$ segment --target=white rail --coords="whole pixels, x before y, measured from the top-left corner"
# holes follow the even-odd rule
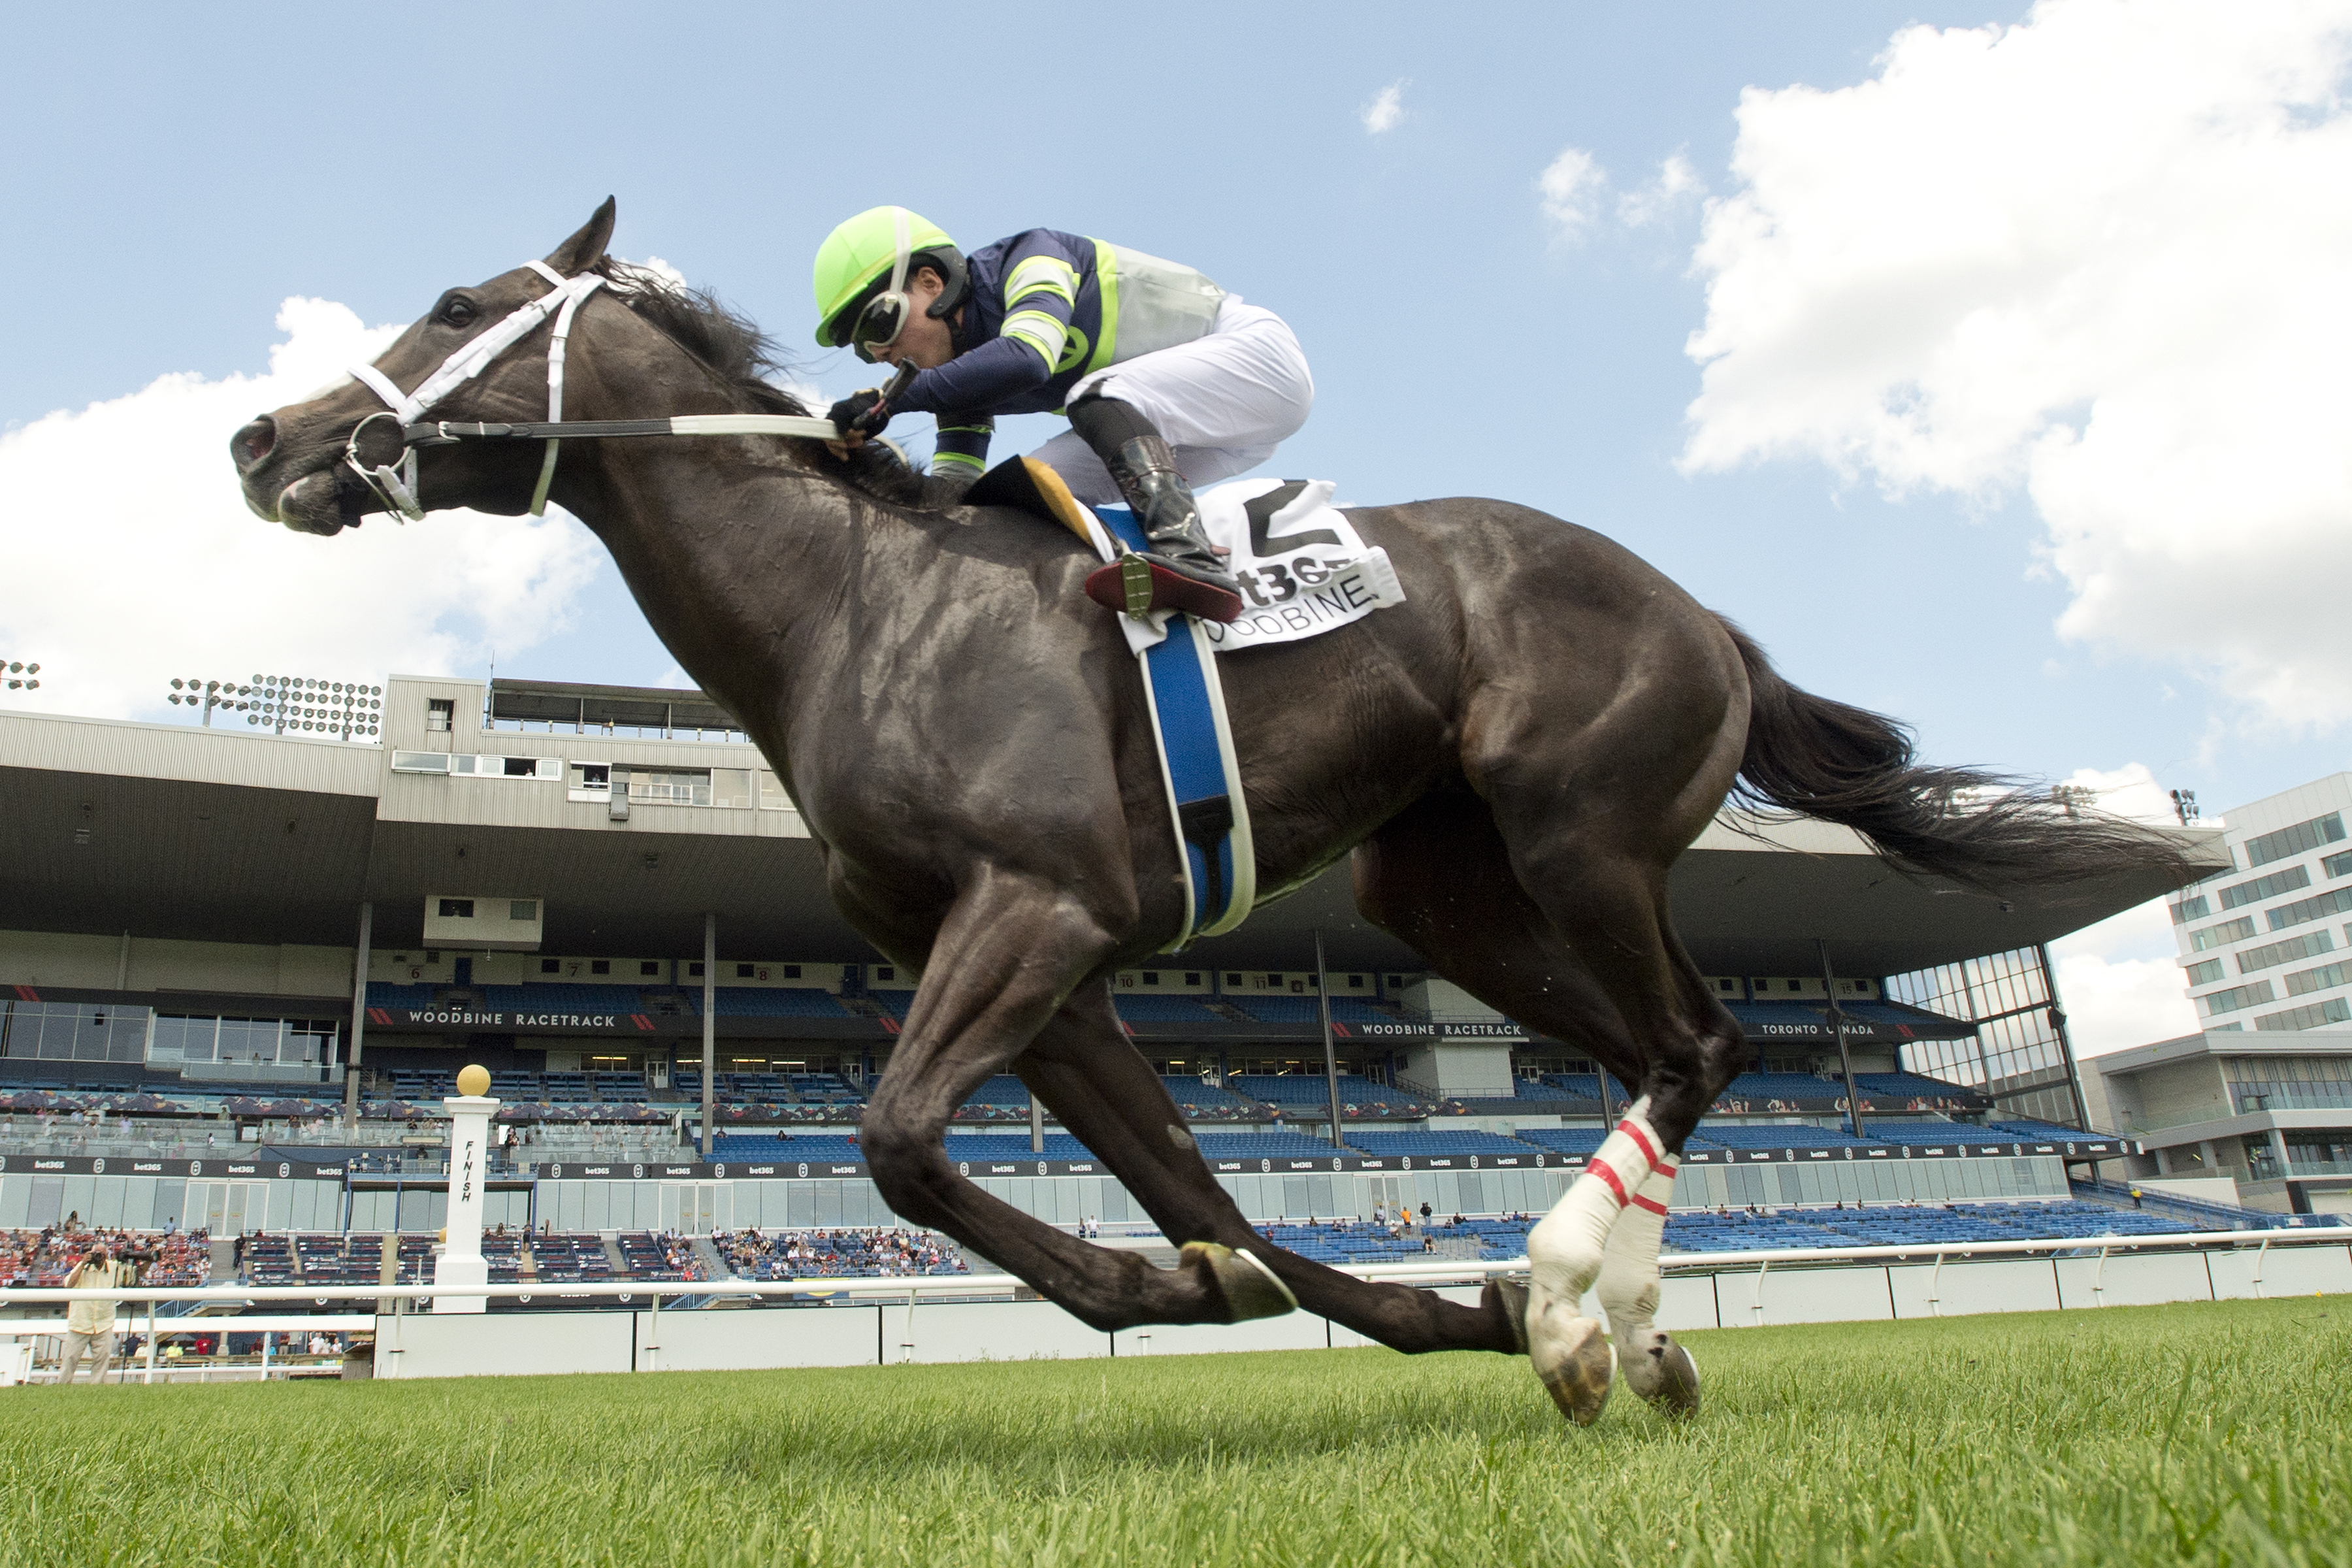
[[[547,1281],[457,1287],[418,1284],[169,1287],[117,1289],[0,1288],[0,1307],[89,1300],[247,1304],[368,1299],[398,1302],[452,1296],[509,1300],[609,1298],[622,1301],[697,1296],[834,1296],[895,1300],[912,1297],[1003,1294],[1021,1284],[1011,1275],[961,1275],[750,1279]],[[2265,1253],[2275,1246],[2352,1247],[2352,1228],[2309,1229],[1953,1243],[1941,1245],[1905,1244],[1665,1255],[1660,1264],[1665,1272],[1708,1272],[1810,1263],[1968,1260],[1983,1258],[2193,1248]],[[1527,1272],[1528,1261],[1522,1257],[1498,1260],[1469,1259],[1338,1266],[1339,1271],[1369,1280],[1433,1283]],[[234,1320],[173,1319],[173,1323]]]

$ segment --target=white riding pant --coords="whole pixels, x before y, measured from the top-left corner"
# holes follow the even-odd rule
[[[1135,406],[1168,440],[1182,477],[1195,488],[1238,475],[1268,459],[1281,441],[1301,428],[1310,412],[1315,390],[1304,353],[1291,328],[1276,314],[1228,294],[1209,333],[1199,339],[1105,368],[1073,385],[1067,401],[1074,404],[1091,387]],[[1117,505],[1123,498],[1102,462],[1074,430],[1045,442],[1032,456],[1056,470],[1081,503]]]

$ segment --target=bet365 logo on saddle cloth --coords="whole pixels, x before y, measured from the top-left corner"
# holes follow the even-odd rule
[[[1252,479],[1210,489],[1198,496],[1204,522],[1213,542],[1232,552],[1228,563],[1246,601],[1243,615],[1231,624],[1202,623],[1204,632],[1219,651],[1297,640],[1348,624],[1383,606],[1402,603],[1406,597],[1384,549],[1366,545],[1353,525],[1332,503],[1336,484],[1328,480]]]

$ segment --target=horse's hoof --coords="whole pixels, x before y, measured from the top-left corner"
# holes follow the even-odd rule
[[[1205,1267],[1230,1309],[1229,1323],[1283,1315],[1297,1309],[1296,1296],[1267,1265],[1248,1251],[1238,1251],[1213,1242],[1196,1241],[1185,1243],[1180,1250],[1180,1265]]]
[[[1509,1353],[1525,1354],[1529,1352],[1526,1324],[1528,1301],[1528,1288],[1524,1282],[1498,1276],[1488,1279],[1482,1298],[1482,1310],[1499,1310],[1507,1324],[1512,1342],[1506,1348]]]
[[[1535,1372],[1563,1414],[1579,1426],[1589,1426],[1598,1420],[1610,1397],[1616,1369],[1616,1352],[1608,1335],[1595,1320],[1545,1310],[1534,1315],[1528,1326],[1531,1360]]]
[[[1696,1415],[1701,1404],[1700,1378],[1688,1350],[1663,1331],[1652,1330],[1634,1338],[1621,1359],[1628,1385],[1660,1413],[1676,1417]]]

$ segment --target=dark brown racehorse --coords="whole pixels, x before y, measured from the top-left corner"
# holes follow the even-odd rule
[[[743,437],[567,442],[551,495],[602,538],[652,626],[686,670],[748,728],[823,847],[832,896],[854,927],[923,980],[864,1121],[864,1152],[882,1194],[902,1216],[949,1233],[1097,1328],[1234,1321],[1302,1306],[1397,1349],[1529,1352],[1527,1289],[1492,1283],[1476,1307],[1339,1273],[1268,1246],[1208,1172],[1159,1077],[1118,1026],[1108,976],[1150,957],[1180,927],[1178,867],[1138,671],[1115,623],[1080,587],[1095,561],[1062,531],[1021,513],[923,504],[921,484],[871,448],[842,462],[814,441]],[[1223,660],[1265,899],[1280,896],[1350,853],[1360,908],[1451,980],[1536,1031],[1580,1044],[1643,1097],[1656,1138],[1675,1151],[1749,1054],[1667,922],[1668,868],[1731,795],[1852,826],[1902,866],[1994,888],[2106,873],[2171,851],[2125,826],[2064,819],[2014,795],[1961,811],[1953,795],[1979,776],[1916,765],[1895,724],[1788,686],[1753,643],[1627,551],[1587,530],[1504,501],[1447,499],[1349,514],[1391,557],[1410,601],[1322,637]],[[582,307],[569,345],[568,420],[803,410],[763,380],[764,342],[740,321],[606,259],[610,201],[546,265],[613,279]],[[941,1147],[950,1115],[990,1074],[1013,1070],[1120,1179],[1183,1254],[1174,1270],[1087,1244],[989,1196],[953,1170]],[[342,461],[347,437],[384,402],[356,382],[254,420],[231,443],[246,498],[262,518],[331,535],[378,505]],[[447,293],[374,363],[404,390],[551,284],[524,268]],[[537,442],[430,448],[419,470],[425,505],[523,511],[541,466]],[[437,418],[520,422],[546,416],[545,325],[433,412]],[[1570,1414],[1588,1420],[1607,1393],[1606,1367],[1577,1394]],[[1642,1393],[1687,1408],[1696,1389],[1652,1378]]]

